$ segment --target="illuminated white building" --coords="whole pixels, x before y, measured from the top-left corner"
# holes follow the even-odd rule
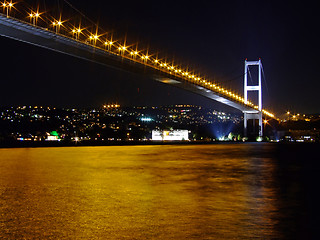
[[[49,141],[59,141],[61,140],[57,132],[55,131],[51,131],[53,132],[47,133],[47,138],[44,140]]]
[[[176,141],[189,140],[188,135],[188,130],[176,130],[168,131],[166,130],[162,131],[158,130],[152,130],[152,140],[155,141]]]

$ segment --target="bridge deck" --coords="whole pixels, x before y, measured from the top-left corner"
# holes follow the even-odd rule
[[[242,103],[229,98],[213,90],[192,82],[176,75],[161,71],[153,66],[129,59],[122,56],[93,46],[55,33],[43,28],[31,25],[31,24],[12,18],[8,18],[0,13],[0,35],[6,37],[44,48],[66,54],[79,58],[91,61],[110,67],[120,69],[126,71],[150,76],[152,79],[181,88],[206,97],[235,108],[243,112],[252,113],[259,113],[256,109],[250,107]]]

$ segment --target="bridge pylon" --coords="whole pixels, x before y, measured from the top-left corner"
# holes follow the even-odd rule
[[[247,61],[247,59],[245,60],[244,79],[244,96],[245,104],[249,103],[248,102],[248,92],[251,91],[257,91],[258,93],[258,109],[256,110],[247,111],[243,111],[244,115],[244,136],[247,137],[248,125],[248,120],[253,120],[253,128],[255,128],[255,120],[258,120],[259,136],[262,137],[263,135],[262,111],[262,90],[261,81],[262,67],[261,58],[257,61]],[[254,85],[248,85],[248,78],[249,66],[258,66],[258,84]]]

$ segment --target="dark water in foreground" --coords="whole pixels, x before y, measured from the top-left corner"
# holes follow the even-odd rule
[[[318,202],[318,182],[319,170],[316,165],[319,160],[318,145],[240,144],[223,144],[217,145],[128,146],[87,147],[41,148],[0,149],[0,239],[7,239],[317,239]]]

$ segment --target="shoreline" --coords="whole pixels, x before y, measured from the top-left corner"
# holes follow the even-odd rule
[[[11,148],[35,148],[58,147],[69,147],[102,146],[136,146],[169,145],[207,145],[230,144],[257,144],[264,143],[284,145],[317,145],[320,143],[316,142],[274,142],[262,141],[264,142],[248,141],[243,142],[241,141],[142,141],[137,141],[109,142],[95,142],[97,141],[89,142],[91,141],[73,142],[24,142],[17,141],[11,142],[5,142],[1,141],[0,144],[0,149]]]
[[[40,141],[42,142],[26,141],[7,141],[3,142],[0,142],[0,148],[26,148],[31,147],[29,148],[54,147],[70,147],[93,146],[132,146],[137,145],[137,146],[160,145],[197,145],[220,144],[232,144],[251,143],[255,143],[248,141],[249,142],[231,141],[123,141],[119,142],[115,141],[109,141],[100,142],[92,141],[70,142],[64,142],[62,141],[58,142]]]

